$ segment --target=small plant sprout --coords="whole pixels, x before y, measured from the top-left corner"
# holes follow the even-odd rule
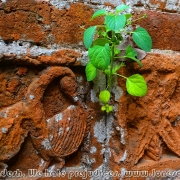
[[[147,94],[147,87],[146,82],[143,77],[139,74],[135,74],[130,76],[131,77],[126,77],[118,73],[119,69],[124,66],[125,66],[125,62],[131,60],[137,62],[142,68],[142,64],[140,60],[146,56],[146,52],[150,52],[152,45],[152,41],[150,36],[146,30],[142,27],[138,27],[133,31],[128,30],[128,26],[139,19],[146,18],[146,15],[143,15],[142,17],[132,21],[132,14],[123,13],[123,11],[130,7],[126,5],[120,5],[116,7],[115,12],[108,12],[103,9],[101,9],[94,13],[91,19],[92,20],[100,16],[104,16],[104,21],[103,25],[98,25],[89,27],[85,30],[83,39],[85,47],[88,49],[88,55],[90,60],[86,66],[85,72],[86,72],[87,81],[92,81],[97,75],[97,71],[101,71],[106,74],[107,80],[107,85],[105,89],[99,93],[99,99],[102,104],[101,110],[108,113],[114,110],[111,104],[110,106],[111,92],[112,82],[114,76],[119,76],[126,79],[126,86],[127,92],[131,95],[141,97]],[[133,47],[134,42],[140,49]]]

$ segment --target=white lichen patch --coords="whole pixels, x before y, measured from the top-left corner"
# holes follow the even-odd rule
[[[168,10],[172,11],[172,10],[176,11],[180,11],[180,1],[178,0],[167,0],[166,5],[165,9],[166,8]]]
[[[104,143],[104,141],[106,138],[106,133],[105,120],[103,119],[101,120],[100,121],[95,123],[94,130],[94,135],[97,139],[98,142],[103,143]]]
[[[127,156],[127,151],[126,149],[123,155],[120,159],[119,162],[124,162],[126,160]]]
[[[2,133],[7,133],[8,131],[8,129],[4,127],[2,128],[1,129]]]
[[[5,118],[7,118],[8,117],[6,113],[7,112],[2,112],[4,111],[0,112],[0,117]]]
[[[174,122],[174,125],[177,126],[180,119],[180,115],[179,114],[177,118]]]
[[[77,79],[76,77],[77,82],[81,83],[83,81],[83,77],[81,76],[77,76]]]
[[[106,130],[106,144],[108,144],[111,137],[111,134],[114,133],[113,125],[114,119],[113,115],[109,114],[111,115],[108,115],[107,119]]]
[[[8,117],[7,113],[4,113],[4,118],[7,118]]]
[[[125,176],[127,170],[125,169],[127,168],[121,168],[120,178],[121,176],[120,180],[123,180]]]
[[[42,146],[47,150],[51,149],[51,145],[48,139],[44,139],[42,142]]]
[[[74,109],[75,109],[76,106],[74,105],[70,105],[70,107],[69,105],[67,109],[69,110]]]
[[[92,146],[90,149],[90,153],[92,154],[96,153],[97,149],[95,146]]]
[[[40,166],[43,166],[45,162],[43,159],[41,159]]]
[[[49,140],[52,141],[53,139],[53,135],[49,135]]]
[[[121,143],[124,144],[126,143],[125,138],[125,133],[124,129],[120,128],[121,139]]]
[[[34,99],[34,95],[30,95],[29,97],[31,101],[32,100]]]
[[[58,134],[61,135],[63,134],[63,128],[61,128],[63,127],[59,128],[59,130]]]
[[[63,117],[62,113],[58,113],[60,114],[56,114],[55,117],[56,122],[57,122],[61,121]]]
[[[0,36],[0,56],[1,58],[3,54],[6,55],[10,55],[14,54],[15,55],[19,58],[20,58],[25,55],[28,54],[31,56],[36,57],[42,55],[52,55],[53,53],[58,51],[58,48],[51,48],[51,49],[39,46],[34,45],[33,46],[31,42],[23,41],[24,40],[13,41],[12,43],[6,44]]]
[[[53,166],[48,167],[47,172],[50,173],[54,172],[56,167],[56,165],[51,165]]]
[[[81,51],[82,56],[79,58],[77,58],[77,62],[80,62],[82,66],[86,66],[89,61],[88,55],[88,51]]]
[[[73,98],[74,102],[76,102],[80,99],[76,96],[74,97]]]

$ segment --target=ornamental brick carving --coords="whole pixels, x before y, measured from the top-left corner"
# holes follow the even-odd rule
[[[24,140],[27,136],[28,132],[32,140],[34,146],[38,153],[42,158],[44,163],[38,168],[41,170],[47,168],[51,160],[54,159],[58,162],[57,168],[62,168],[64,164],[64,157],[71,154],[77,150],[83,139],[86,127],[87,112],[83,108],[81,102],[78,100],[76,79],[74,74],[68,67],[49,67],[44,70],[40,73],[39,77],[33,79],[31,84],[29,86],[25,97],[23,100],[5,108],[1,109],[0,114],[1,115],[0,120],[0,160],[2,168],[7,168],[7,165],[5,163],[18,153]],[[59,82],[60,88],[65,95],[69,98],[69,106],[62,111],[50,118],[46,119],[44,110],[41,102],[45,91],[48,85],[56,78],[59,78]]]

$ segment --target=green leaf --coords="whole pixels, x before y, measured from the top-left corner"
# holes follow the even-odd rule
[[[111,42],[107,39],[103,38],[100,38],[96,39],[93,43],[93,45],[105,46],[105,44],[109,44]]]
[[[116,73],[116,71],[118,71],[121,67],[125,66],[124,63],[120,63],[122,64],[116,65],[115,66],[112,70],[112,74]]]
[[[141,68],[143,66],[141,62],[141,61],[136,58],[137,57],[137,53],[129,44],[126,49],[126,53],[125,57],[126,57],[133,60],[137,62],[140,66]]]
[[[101,91],[99,95],[100,102],[104,104],[107,104],[110,99],[110,92],[107,90],[103,90],[105,91]]]
[[[130,19],[132,16],[132,14],[125,14],[126,18],[126,20]]]
[[[121,29],[125,26],[126,20],[126,19],[125,15],[115,15],[117,16],[113,15],[109,15],[105,17],[105,23],[106,25],[110,30],[117,31]]]
[[[107,114],[108,113],[113,111],[113,107],[112,106],[108,106],[108,108],[106,110]]]
[[[141,97],[142,96],[146,95],[147,91],[147,87],[146,82],[143,77],[144,76],[142,76],[138,74],[135,74],[127,78],[126,83],[127,92],[132,95],[135,96]]]
[[[129,44],[126,48],[126,56],[131,57],[136,57],[137,55],[137,53]]]
[[[107,68],[110,62],[110,56],[111,52],[110,49],[109,44],[104,45],[106,46],[100,46],[96,45],[90,48],[89,47],[88,53],[90,60],[93,66],[97,68],[97,69],[104,70]]]
[[[125,4],[121,5],[120,5],[116,7],[116,13],[118,13],[127,9],[130,8],[128,5],[123,5]]]
[[[92,20],[100,16],[104,16],[108,13],[105,11],[107,10],[101,9],[97,11],[93,14],[93,15],[91,19]]]
[[[120,48],[119,50],[116,46],[114,49],[114,54],[116,55],[120,54]]]
[[[85,30],[83,40],[84,40],[84,44],[87,49],[91,47],[93,40],[94,36],[97,26],[93,26],[89,27],[89,28]]]
[[[105,72],[105,75],[106,73],[109,77],[110,73],[110,69],[106,69],[104,72]]]
[[[102,111],[105,111],[106,109],[105,105],[104,107],[103,105],[101,108]]]
[[[149,52],[151,50],[152,46],[152,40],[150,36],[146,30],[144,28],[140,27],[136,29],[133,33],[132,37],[135,43],[142,49],[147,52]]]
[[[86,67],[85,69],[86,77],[87,77],[87,81],[91,81],[95,78],[97,74],[97,69],[90,63],[92,62],[89,62]]]

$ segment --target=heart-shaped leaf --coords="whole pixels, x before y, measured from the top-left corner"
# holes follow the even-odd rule
[[[87,49],[91,47],[93,40],[94,36],[97,26],[93,26],[89,27],[89,28],[85,30],[83,38],[84,44]]]
[[[125,57],[126,57],[135,61],[140,65],[141,68],[142,66],[142,65],[141,61],[136,58],[137,57],[137,53],[129,44],[126,49],[126,53]]]
[[[116,7],[116,12],[118,13],[125,10],[131,8],[127,5],[123,5],[125,4],[121,5],[120,5]]]
[[[88,54],[91,62],[94,67],[101,70],[105,70],[108,66],[110,62],[110,57],[111,53],[110,49],[109,44],[104,45],[106,46],[102,46],[96,45],[90,48],[89,47]]]
[[[147,91],[147,86],[146,82],[143,77],[144,76],[142,76],[138,74],[135,74],[127,78],[126,83],[127,92],[132,95],[135,96],[141,97],[142,96],[146,95]]]
[[[146,30],[144,28],[140,27],[136,29],[133,33],[132,37],[135,43],[142,49],[147,52],[149,52],[151,50],[152,46],[152,40],[150,36]]]
[[[106,10],[103,9],[99,9],[101,10],[96,11],[93,15],[91,19],[92,20],[100,16],[103,16],[107,14]]]
[[[87,79],[87,81],[91,81],[96,77],[97,73],[97,69],[93,66],[91,62],[89,62],[86,66],[85,71]]]
[[[93,45],[98,45],[103,46],[108,43],[109,45],[110,41],[108,39],[104,38],[100,38],[96,39],[93,43]]]
[[[126,16],[124,15],[109,15],[105,17],[105,23],[107,26],[109,30],[118,31],[124,27],[126,22]]]

